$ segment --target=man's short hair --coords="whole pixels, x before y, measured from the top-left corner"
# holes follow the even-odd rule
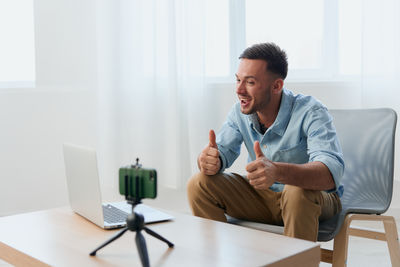
[[[285,79],[287,75],[288,69],[288,64],[286,52],[280,48],[280,47],[273,43],[260,43],[247,48],[243,52],[239,57],[239,59],[245,58],[248,59],[259,59],[267,61],[267,71],[269,71],[280,76],[280,78]]]

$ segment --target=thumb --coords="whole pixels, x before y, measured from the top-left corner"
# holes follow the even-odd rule
[[[216,136],[214,130],[210,130],[209,135],[209,146],[214,148],[218,148],[216,142]]]
[[[261,150],[260,146],[259,141],[255,141],[254,145],[254,149],[256,157],[257,158],[264,157],[264,155],[262,151]]]

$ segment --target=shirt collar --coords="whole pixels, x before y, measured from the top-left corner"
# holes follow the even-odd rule
[[[269,130],[270,130],[281,136],[283,136],[284,133],[287,127],[292,109],[294,100],[293,94],[288,90],[284,88],[283,88],[282,92],[282,96],[280,106],[277,117],[274,122],[269,128]],[[250,126],[251,127],[260,131],[259,126],[258,118],[256,114],[257,113],[253,113],[248,115]]]

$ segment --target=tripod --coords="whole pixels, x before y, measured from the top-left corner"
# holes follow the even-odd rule
[[[173,247],[175,245],[160,235],[146,227],[144,223],[144,217],[142,214],[134,212],[134,209],[136,205],[141,203],[141,199],[137,197],[133,198],[126,194],[125,196],[128,202],[128,203],[132,205],[132,213],[126,218],[127,226],[119,232],[114,236],[105,242],[89,254],[91,256],[95,256],[97,251],[106,246],[123,235],[128,230],[136,232],[135,240],[141,262],[143,267],[149,267],[149,259],[147,249],[146,242],[141,232],[142,229],[148,234],[166,243],[169,247]],[[139,184],[139,177],[135,177],[136,189],[136,196],[139,196],[138,192]],[[128,184],[128,178],[129,177],[125,176],[125,184]]]

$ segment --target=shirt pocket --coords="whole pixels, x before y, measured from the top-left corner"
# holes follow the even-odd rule
[[[306,138],[302,138],[299,143],[292,145],[287,148],[279,150],[275,153],[273,157],[273,161],[281,162],[294,163],[300,164],[304,163],[308,163],[309,157],[307,153],[307,142]]]

